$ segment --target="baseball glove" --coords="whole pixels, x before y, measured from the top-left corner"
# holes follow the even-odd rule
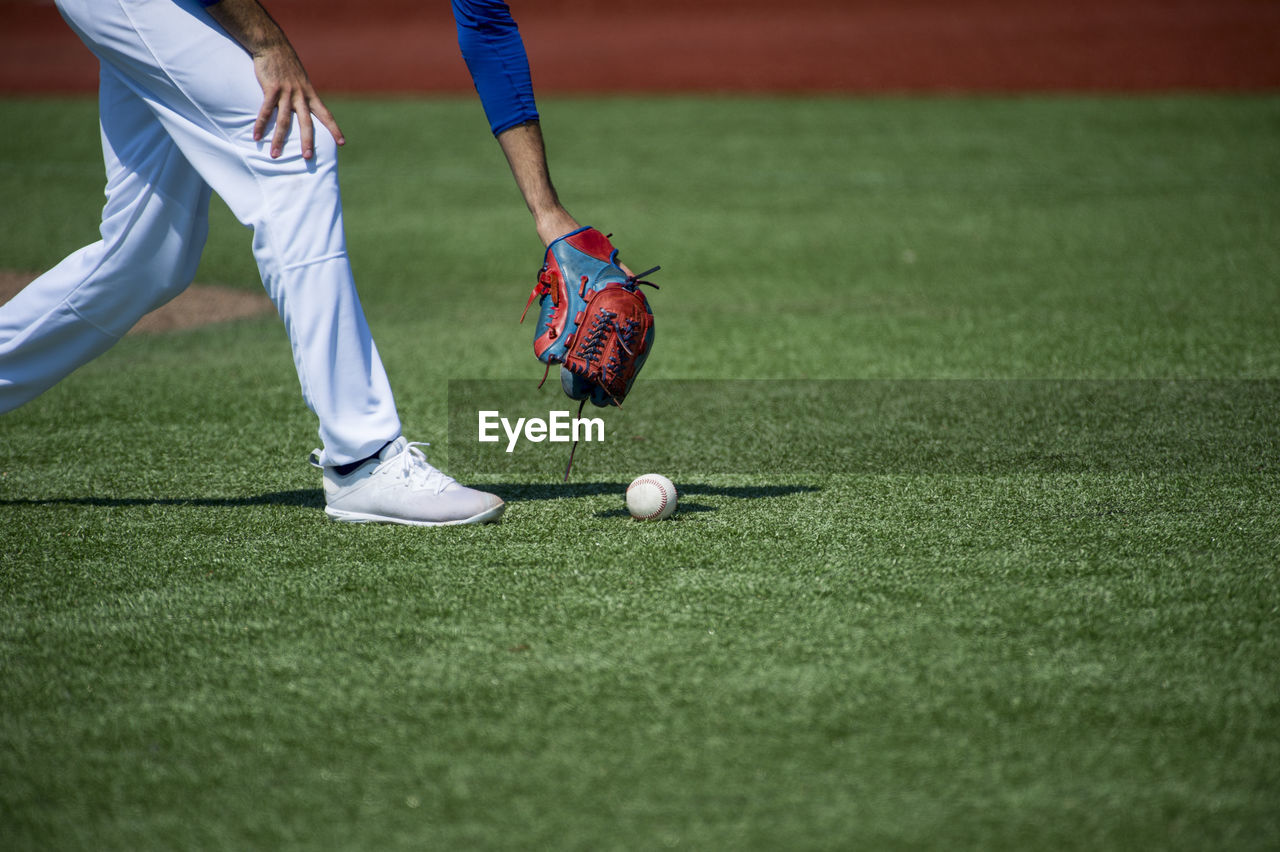
[[[561,364],[561,386],[570,398],[600,406],[620,406],[649,355],[654,339],[654,317],[640,285],[657,286],[638,279],[658,270],[659,266],[638,275],[628,275],[617,263],[618,252],[604,233],[586,226],[555,240],[548,246],[541,271],[521,317],[521,323],[536,298],[540,300],[540,312],[534,338],[534,355],[550,369],[553,364]]]

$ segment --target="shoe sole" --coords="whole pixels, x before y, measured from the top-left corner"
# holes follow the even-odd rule
[[[348,523],[382,523],[415,526],[442,526],[489,523],[498,521],[505,510],[504,502],[470,518],[442,521],[424,521],[353,512],[325,507],[326,515],[333,520]]]

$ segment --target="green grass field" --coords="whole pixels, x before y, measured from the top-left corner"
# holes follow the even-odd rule
[[[576,214],[614,234],[633,268],[661,263],[657,345],[632,398],[669,393],[683,380],[781,379],[778,406],[754,406],[768,440],[748,459],[717,431],[757,433],[672,402],[651,445],[683,490],[685,510],[666,523],[634,524],[621,513],[624,484],[646,470],[643,447],[610,470],[604,446],[581,449],[583,468],[564,486],[561,447],[515,477],[498,471],[472,476],[511,503],[500,526],[434,530],[334,525],[323,517],[318,475],[304,461],[317,439],[275,318],[127,340],[35,402],[0,420],[0,845],[7,849],[1269,849],[1280,847],[1280,424],[1280,99],[1270,97],[1101,98],[547,100],[543,112],[557,185]],[[504,163],[471,100],[334,102],[348,140],[342,164],[349,241],[363,299],[410,434],[447,465],[449,380],[538,380],[529,329],[515,324],[542,255]],[[0,99],[0,267],[41,270],[95,237],[102,182],[93,102]],[[1078,381],[1153,380],[1126,439],[1083,457],[1054,454],[1093,424]],[[257,287],[246,232],[219,206],[199,281]],[[864,405],[847,393],[852,378],[910,395],[933,379],[963,395],[923,420],[887,393]],[[1000,418],[967,416],[966,387],[995,388]],[[931,467],[916,450],[966,446],[964,464]],[[1044,380],[1063,393],[999,394],[1005,380]],[[643,421],[642,407],[605,415],[623,431]],[[1016,438],[1049,449],[1034,458],[1002,451]]]

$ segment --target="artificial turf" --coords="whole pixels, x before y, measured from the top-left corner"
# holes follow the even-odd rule
[[[362,100],[334,103],[349,142],[341,157],[348,237],[363,300],[410,434],[511,503],[500,526],[432,530],[334,525],[323,518],[317,475],[304,461],[316,438],[275,319],[129,339],[0,425],[0,840],[6,848],[681,848],[1265,849],[1280,846],[1280,620],[1276,402],[1280,327],[1280,99],[1173,96],[1148,98],[710,99],[551,100],[542,105],[556,180],[571,210],[615,235],[632,268],[658,263],[658,345],[633,393],[635,410],[605,414],[624,448],[584,447],[574,480],[562,485],[563,446],[527,450],[511,469],[464,453],[465,386],[493,392],[542,374],[517,319],[541,253],[500,154],[471,101]],[[0,100],[0,266],[40,270],[94,237],[102,178],[90,101]],[[219,206],[199,281],[256,287],[247,236]],[[622,490],[655,459],[682,489],[682,509],[670,522],[635,524],[622,511]],[[546,407],[569,407],[548,387]]]

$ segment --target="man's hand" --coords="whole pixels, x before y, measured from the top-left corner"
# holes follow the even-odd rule
[[[312,118],[313,113],[333,136],[338,145],[345,145],[345,139],[336,121],[313,88],[299,59],[287,41],[253,53],[255,72],[264,93],[264,100],[253,128],[254,141],[262,140],[273,112],[277,117],[271,143],[270,156],[275,159],[280,156],[291,126],[293,114],[297,113],[301,136],[302,154],[305,160],[314,157],[314,132]]]
[[[256,0],[220,0],[206,9],[213,18],[253,56],[256,75],[264,93],[264,100],[253,127],[253,140],[261,141],[273,112],[277,116],[270,149],[270,157],[280,157],[291,127],[293,115],[297,114],[301,132],[302,155],[306,160],[314,157],[314,130],[311,115],[315,115],[330,132],[339,146],[346,142],[337,123],[312,86],[299,58],[279,26]]]

